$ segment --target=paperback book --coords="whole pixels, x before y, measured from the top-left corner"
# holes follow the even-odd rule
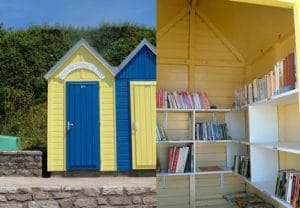
[[[299,196],[300,194],[300,171],[298,171],[293,169],[289,169],[287,170],[283,170],[279,171],[277,178],[275,191],[275,195],[290,204],[295,208],[299,208],[300,206]]]
[[[296,61],[294,53],[290,53],[283,59],[274,64],[274,69],[267,74],[254,80],[243,87],[235,91],[235,108],[239,108],[245,105],[265,99],[268,99],[272,97],[291,90],[295,89],[297,85],[296,74]]]
[[[171,147],[170,146],[168,153],[167,172],[170,173],[180,173],[189,172],[193,170],[193,165],[192,167],[193,162],[192,157],[193,159],[192,152],[192,145],[188,145],[190,146],[175,147],[177,146]]]
[[[195,124],[195,139],[198,140],[208,140],[206,141],[213,140],[211,141],[218,140],[223,140],[227,139],[227,132],[226,123],[205,122],[200,122]]]
[[[267,203],[262,199],[256,195],[252,193],[239,193],[235,194],[227,194],[223,196],[223,197],[235,207],[240,208],[274,208],[272,205]]]
[[[158,90],[157,93],[157,108],[161,108],[182,109],[209,109],[210,105],[207,94],[204,92],[182,92],[178,91],[170,92],[162,90]]]
[[[245,155],[235,155],[234,158],[234,164],[233,171],[247,178],[250,178],[251,174],[250,176],[250,157]]]
[[[156,128],[156,140],[159,141],[166,141],[167,139],[165,132],[163,128],[160,124],[157,123]]]

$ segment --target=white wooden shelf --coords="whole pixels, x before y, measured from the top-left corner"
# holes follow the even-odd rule
[[[179,109],[165,108],[157,108],[156,111],[159,112],[192,112],[195,110],[193,109]]]
[[[214,171],[202,171],[198,170],[198,171],[194,173],[197,175],[204,175],[219,174],[225,174],[232,173],[232,170],[228,168],[226,169],[225,169]]]
[[[223,187],[224,179],[224,174],[235,174],[247,183],[265,194],[270,198],[274,200],[283,206],[289,208],[293,207],[283,200],[275,196],[275,182],[279,168],[279,159],[278,155],[280,151],[296,154],[300,154],[300,142],[277,142],[279,137],[278,132],[279,132],[278,125],[279,122],[277,105],[282,105],[298,103],[298,89],[290,91],[244,106],[240,109],[157,109],[157,113],[165,113],[165,125],[167,128],[168,120],[168,112],[179,113],[183,112],[190,113],[189,124],[192,125],[189,134],[193,138],[184,138],[187,140],[173,141],[159,141],[158,144],[185,144],[190,143],[194,144],[194,163],[195,171],[187,173],[158,173],[157,176],[162,176],[164,181],[169,176],[190,176],[190,181],[195,180],[195,176],[200,175],[208,175],[219,174],[221,179],[221,187]],[[200,171],[197,165],[197,154],[199,154],[197,144],[226,144],[226,166],[232,168],[234,155],[250,155],[251,165],[251,178],[247,178],[233,171],[229,168],[215,171]],[[222,140],[195,140],[195,124],[197,120],[198,113],[224,113],[224,118],[227,125],[228,133],[232,139]],[[275,151],[267,151],[264,149],[270,149]],[[246,115],[244,109],[248,111]],[[193,190],[196,187],[191,186]],[[248,130],[246,127],[248,124]],[[269,161],[273,161],[271,164]]]
[[[285,207],[287,208],[291,208],[294,207],[285,201],[277,197],[275,194],[276,181],[266,181],[264,182],[250,182],[250,184],[260,191],[268,196]]]
[[[287,152],[289,153],[300,154],[300,143],[298,142],[270,142],[268,143],[252,143],[252,145],[265,148],[270,149],[281,151]]]
[[[180,109],[164,108],[156,108],[157,112],[187,112],[204,113],[215,113],[219,112],[220,113],[229,112],[233,109]]]
[[[292,208],[293,206],[289,204],[285,201],[279,198],[275,195],[276,181],[272,181],[256,182],[252,182],[251,179],[245,177],[235,172],[234,171],[235,175],[236,175],[243,179],[246,182],[266,195],[282,205],[287,208]]]
[[[248,177],[243,176],[238,173],[234,171],[233,172],[234,174],[244,180],[245,182],[250,183],[251,183],[251,178],[246,178]]]
[[[195,140],[195,143],[198,144],[207,144],[222,143],[229,143],[233,141],[231,140]]]
[[[195,141],[191,140],[167,140],[165,141],[156,141],[157,144],[181,144],[192,143]]]
[[[202,144],[206,144],[223,143],[229,143],[233,141],[231,140],[167,140],[165,141],[156,141],[157,144],[182,144],[189,143]]]
[[[169,176],[185,176],[194,175],[194,173],[192,172],[187,172],[185,173],[157,173],[156,176],[164,177]]]
[[[193,110],[197,113],[206,112],[213,112],[211,113],[218,112],[222,113],[226,112],[230,112],[232,110],[230,109],[195,109]]]
[[[229,169],[225,169],[214,171],[199,171],[195,172],[181,173],[157,173],[156,176],[164,177],[169,176],[179,176],[196,175],[203,175],[220,174],[225,174],[232,173],[232,170],[228,168]]]
[[[249,140],[243,139],[232,139],[231,141],[234,143],[242,144],[246,145],[250,145],[250,144]]]
[[[298,89],[295,89],[278,95],[273,96],[273,97],[260,100],[261,101],[253,102],[253,103],[242,106],[241,108],[233,109],[231,110],[243,110],[248,109],[246,108],[250,106],[263,105],[282,105],[293,104],[298,103]]]

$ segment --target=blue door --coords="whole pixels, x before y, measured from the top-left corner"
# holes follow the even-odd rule
[[[67,140],[66,144],[67,156],[67,170],[80,170],[95,169],[99,170],[100,164],[100,131],[99,108],[99,82],[67,82],[66,85],[66,124]]]

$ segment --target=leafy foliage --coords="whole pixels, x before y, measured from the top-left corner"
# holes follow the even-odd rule
[[[22,149],[34,149],[46,146],[47,128],[47,108],[46,103],[42,104],[36,105],[29,108],[25,113],[20,110],[16,111],[12,116],[8,118],[8,123],[2,127],[2,133],[8,135],[16,135],[22,138]]]
[[[52,27],[47,25],[39,26],[31,26],[30,28],[17,30],[4,29],[2,24],[0,24],[0,133],[4,134],[20,136],[23,140],[23,148],[30,149],[46,145],[46,122],[47,112],[46,108],[47,92],[47,83],[43,76],[81,37],[85,38],[111,65],[116,66],[124,59],[143,38],[147,38],[152,44],[155,44],[155,30],[141,26],[128,23],[120,24],[109,24],[105,23],[96,28],[78,28],[59,26]]]

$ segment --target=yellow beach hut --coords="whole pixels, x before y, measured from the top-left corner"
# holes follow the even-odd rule
[[[114,80],[115,70],[83,39],[77,42],[45,76],[48,81],[48,158],[48,171],[90,170],[109,171],[116,171],[116,166],[115,117],[115,105],[114,101],[115,89],[115,82]]]

